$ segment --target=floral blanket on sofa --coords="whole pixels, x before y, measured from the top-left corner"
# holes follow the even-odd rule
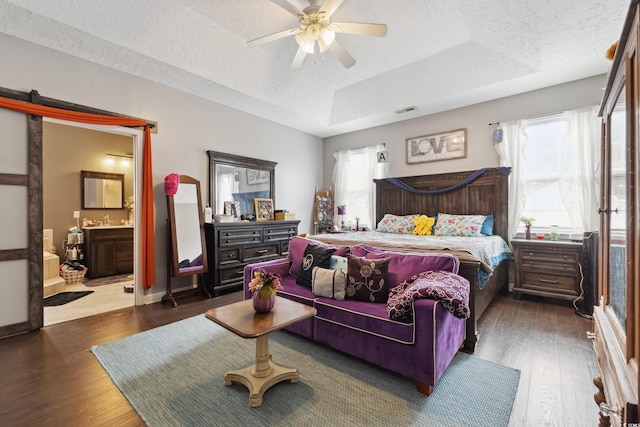
[[[425,271],[413,276],[390,290],[387,302],[387,311],[390,318],[396,320],[410,320],[412,315],[412,302],[419,298],[428,298],[440,301],[446,309],[456,317],[462,319],[470,318],[469,298],[470,284],[468,280],[461,276],[447,271]]]

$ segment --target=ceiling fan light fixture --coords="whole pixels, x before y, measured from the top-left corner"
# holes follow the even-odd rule
[[[296,41],[301,48],[306,52],[312,54],[315,52],[315,40],[308,37],[307,38],[306,32],[301,32],[295,35],[295,37]]]

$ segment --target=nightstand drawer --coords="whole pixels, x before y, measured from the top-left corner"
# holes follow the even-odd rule
[[[531,261],[541,263],[543,263],[577,264],[579,261],[579,254],[576,252],[554,252],[535,249],[527,248],[523,248],[520,252],[520,256],[521,260],[526,262]]]
[[[520,263],[520,268],[524,271],[531,271],[538,272],[551,270],[557,273],[562,273],[572,275],[578,273],[578,262],[573,259],[564,260],[560,259],[554,261],[544,258],[531,258],[526,256],[521,258]]]
[[[533,272],[522,272],[521,283],[520,289],[525,290],[531,290],[543,292],[551,292],[559,294],[577,296],[577,280],[575,276],[567,276]]]

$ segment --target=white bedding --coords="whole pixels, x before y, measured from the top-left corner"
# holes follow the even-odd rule
[[[480,261],[484,271],[491,275],[493,270],[501,261],[512,257],[512,253],[506,242],[499,236],[464,237],[444,236],[427,236],[407,234],[384,233],[373,231],[366,232],[355,232],[320,234],[307,236],[308,238],[336,245],[352,246],[361,243],[376,247],[387,249],[394,249],[408,251],[451,251],[469,255],[466,259]],[[466,257],[458,255],[462,261]]]

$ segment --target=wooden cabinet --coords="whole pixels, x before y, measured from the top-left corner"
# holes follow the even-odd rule
[[[205,224],[205,233],[209,271],[203,275],[203,280],[209,291],[217,295],[223,292],[242,288],[244,268],[245,265],[284,257],[288,254],[290,239],[298,233],[298,220],[286,221],[240,222]]]
[[[88,278],[94,278],[118,274],[133,273],[134,252],[133,247],[134,243],[133,238],[133,227],[92,228],[84,228],[86,253],[85,256],[85,264],[88,268],[87,275]]]
[[[594,345],[600,376],[593,380],[599,390],[594,397],[600,408],[600,425],[638,425],[638,402],[640,342],[640,169],[639,129],[640,125],[640,62],[638,57],[639,25],[639,0],[632,0],[616,52],[601,105],[602,126],[601,181],[600,225],[598,306],[594,307]]]
[[[583,280],[583,250],[582,243],[566,241],[532,240],[521,240],[517,239],[511,241],[515,259],[515,284],[513,291],[515,295],[526,294],[570,300],[575,300],[581,298],[581,284]]]

